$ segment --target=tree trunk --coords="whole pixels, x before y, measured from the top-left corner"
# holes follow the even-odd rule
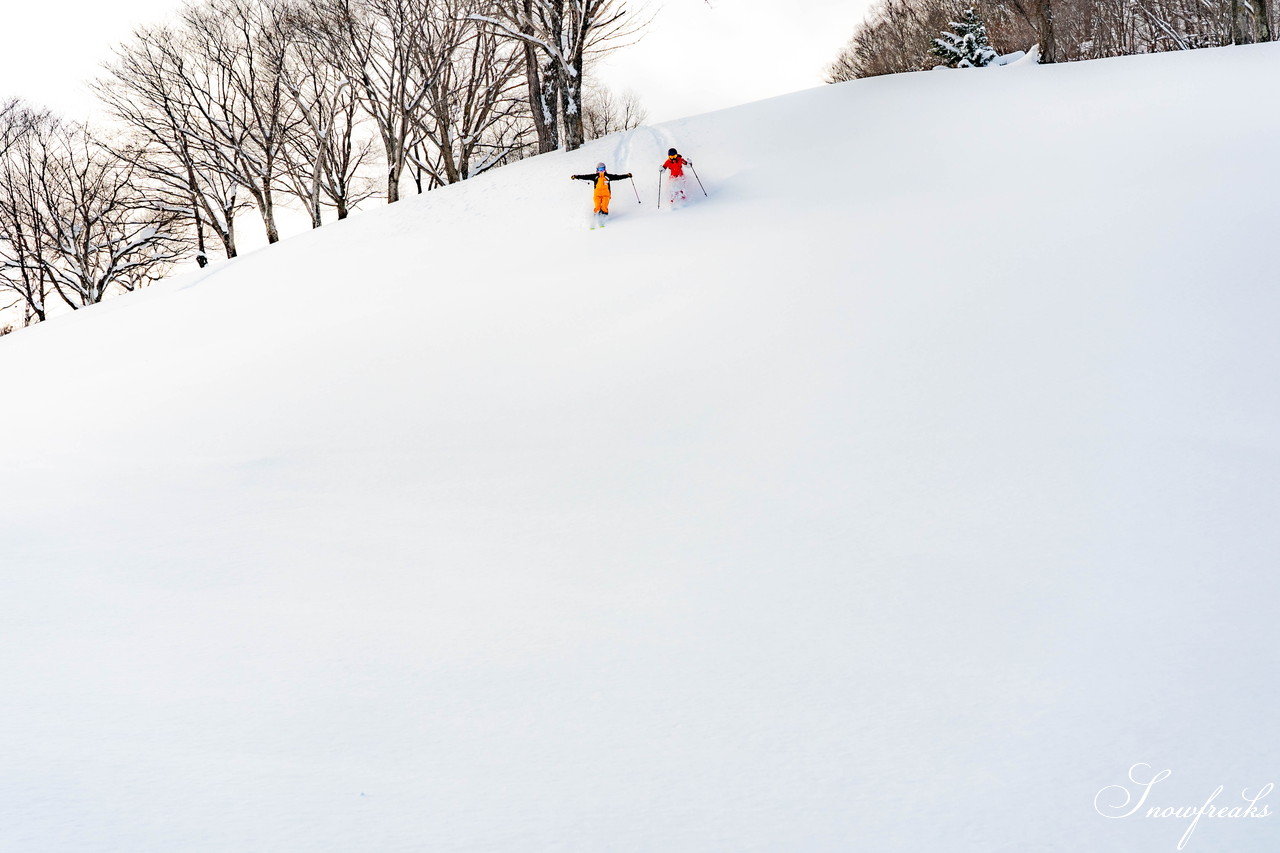
[[[326,137],[318,147],[318,154],[312,165],[309,194],[307,200],[308,209],[313,229],[321,227],[322,223],[321,204],[321,186],[325,173],[325,162],[328,142]]]
[[[543,78],[539,68],[537,49],[531,41],[523,41],[523,47],[525,60],[528,101],[537,137],[538,154],[553,152],[558,146],[555,130],[555,117],[549,112]],[[524,6],[526,15],[531,16],[531,0],[525,0]]]
[[[1037,27],[1040,43],[1040,63],[1049,64],[1057,62],[1057,54],[1052,3],[1052,0],[1037,0]]]
[[[199,267],[203,268],[208,262],[206,250],[203,221],[198,190],[192,163],[188,160],[186,164],[190,202],[193,214],[197,238],[197,262]]]
[[[547,136],[546,143],[549,151],[557,150],[560,146],[560,99],[558,79],[554,60],[548,60],[542,67],[540,74],[540,84],[537,107],[543,113]]]
[[[272,193],[269,187],[262,195],[262,212],[268,243],[273,244],[279,241],[280,237],[278,232],[274,214],[274,206]]]
[[[225,231],[218,231],[223,242],[227,257],[229,259],[237,257],[238,253],[235,241],[234,222],[234,208],[229,208],[226,212],[225,223],[226,221],[226,227]]]
[[[400,184],[407,157],[403,131],[398,140],[390,142],[385,146],[387,155],[388,168],[387,191],[387,203],[391,204],[400,200]]]
[[[564,129],[564,146],[566,151],[573,151],[581,147],[584,141],[584,135],[580,87],[578,79],[570,74],[566,74],[561,87],[561,100]]]

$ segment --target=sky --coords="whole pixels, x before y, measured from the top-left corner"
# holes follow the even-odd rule
[[[649,6],[655,16],[651,28],[637,44],[612,54],[596,70],[611,88],[636,90],[649,113],[650,120],[658,122],[706,112],[822,85],[825,68],[848,40],[870,4],[867,0],[711,0],[669,0]]]
[[[868,0],[726,0],[650,0],[646,9],[654,21],[641,41],[608,57],[595,70],[609,88],[636,91],[652,123],[683,117],[821,85],[824,67],[847,40],[869,4]],[[181,0],[125,0],[115,3],[79,0],[47,0],[18,3],[5,11],[6,48],[0,52],[0,97],[18,96],[78,119],[88,116],[94,105],[86,85],[110,54],[113,45],[127,38],[135,25],[162,21],[179,7]]]

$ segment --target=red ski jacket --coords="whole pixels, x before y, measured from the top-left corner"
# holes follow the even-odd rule
[[[683,177],[683,166],[692,164],[679,155],[668,157],[664,162],[661,169],[666,169],[670,171],[672,177]]]

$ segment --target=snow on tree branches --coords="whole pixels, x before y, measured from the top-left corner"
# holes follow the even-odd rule
[[[949,22],[954,32],[943,32],[940,38],[935,38],[930,53],[940,58],[948,65],[956,68],[985,67],[998,57],[998,52],[990,45],[985,24],[972,6],[963,11],[960,21]]]

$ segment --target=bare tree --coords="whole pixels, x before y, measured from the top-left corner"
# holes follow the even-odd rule
[[[1062,61],[1065,57],[1059,55],[1059,12],[1061,7],[1069,7],[1069,3],[1058,0],[999,0],[1006,6],[1034,27],[1038,39],[1040,62],[1046,64]]]
[[[302,121],[295,123],[286,139],[285,190],[303,202],[314,228],[322,224],[322,206],[333,206],[339,220],[346,218],[355,205],[372,195],[372,187],[359,173],[371,157],[373,140],[361,132],[363,117],[352,81],[329,62],[322,45],[314,39],[314,29],[304,14],[290,18],[291,36],[283,76],[285,87]]]
[[[73,309],[97,303],[113,289],[130,290],[148,284],[167,271],[185,249],[171,227],[173,217],[155,211],[134,184],[132,163],[96,142],[86,128],[43,114],[32,114],[28,128],[6,158],[0,184],[4,191],[0,201],[6,236],[3,264],[18,268],[18,275],[6,274],[6,282],[23,295],[30,313],[40,320],[46,317],[48,295],[54,293]]]
[[[135,176],[146,181],[158,210],[180,214],[196,234],[197,259],[203,265],[207,256],[205,228],[215,231],[227,258],[236,257],[235,214],[246,205],[237,198],[238,182],[210,164],[216,158],[206,151],[211,135],[199,129],[209,111],[197,109],[197,94],[206,91],[219,76],[205,77],[199,64],[191,62],[183,50],[183,36],[169,27],[136,29],[132,39],[116,49],[116,59],[106,66],[106,76],[93,87],[111,114],[133,133],[137,158]]]
[[[992,42],[1007,49],[1026,48],[1039,42],[1042,62],[1063,62],[1122,55],[1198,48],[1271,37],[1273,12],[1260,5],[1239,6],[1240,18],[1232,10],[1232,0],[974,0],[973,5],[986,21]],[[920,59],[921,46],[935,35],[940,25],[960,8],[954,0],[879,0],[828,70],[830,82],[877,74],[919,70],[933,64]]]
[[[12,308],[21,303],[24,310],[24,325],[46,319],[51,286],[43,260],[44,243],[40,240],[38,223],[32,224],[41,211],[37,147],[32,141],[36,128],[53,120],[48,111],[37,111],[17,101],[9,101],[4,105],[0,132],[3,154],[0,158],[0,288],[11,300],[4,308]]]
[[[883,0],[869,10],[863,22],[855,31],[850,41],[827,69],[828,82],[839,82],[850,79],[911,71],[926,70],[938,63],[928,52],[933,40],[948,24],[956,12],[956,4],[942,0]],[[985,11],[979,3],[979,12]],[[992,32],[993,41],[998,37]]]
[[[49,244],[45,265],[57,294],[72,308],[98,303],[113,287],[132,291],[161,277],[183,253],[184,247],[171,228],[172,216],[153,210],[134,183],[132,165],[95,141],[84,127],[77,125],[55,125],[46,138],[41,138],[44,216],[42,236]]]
[[[187,130],[196,137],[207,166],[226,175],[249,192],[263,220],[269,244],[279,241],[274,195],[281,168],[283,150],[293,125],[300,122],[295,105],[287,95],[284,76],[289,30],[284,24],[285,6],[272,0],[206,0],[200,5],[186,6],[181,17],[184,33],[183,46],[194,74],[184,75],[191,103],[200,120]]]
[[[519,93],[523,51],[471,16],[478,5],[476,0],[436,0],[427,19],[430,30],[417,44],[421,63],[439,69],[430,81],[418,120],[422,123],[422,144],[414,150],[415,169],[430,176],[433,185],[456,183],[500,164],[525,147],[529,117]]]
[[[14,98],[0,103],[0,156],[4,155],[9,149],[26,131],[26,124],[23,105],[18,99]]]
[[[428,86],[440,71],[437,58],[423,65],[422,57],[432,55],[419,44],[429,30],[427,0],[311,0],[308,12],[309,28],[330,63],[351,83],[364,111],[377,128],[385,156],[387,201],[392,204],[399,199],[401,179],[412,149],[422,142],[424,129],[418,117],[428,93]]]
[[[584,131],[587,139],[595,139],[617,132],[631,130],[644,124],[647,119],[647,112],[640,102],[638,94],[631,90],[626,90],[620,97],[605,87],[588,87],[584,102]]]
[[[562,132],[560,143],[567,150],[576,150],[584,142],[583,105],[584,67],[589,58],[619,48],[638,35],[649,20],[631,15],[623,0],[492,0],[486,12],[476,16],[526,46],[526,74],[530,103],[539,135],[539,151],[551,150],[557,111]]]
[[[555,56],[543,47],[546,43],[559,44],[559,26],[557,17],[551,13],[557,9],[557,4],[536,0],[488,0],[474,17],[512,38],[519,45],[523,59],[527,101],[537,140],[538,154],[558,150],[560,143],[560,119],[559,76]]]

